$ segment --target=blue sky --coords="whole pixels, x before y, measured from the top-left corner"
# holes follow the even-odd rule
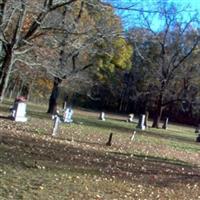
[[[134,8],[142,8],[147,10],[150,9],[150,5],[151,6],[159,0],[104,0],[118,7],[128,7],[131,5],[135,4]],[[162,0],[162,2],[167,2],[171,3],[171,2],[176,4],[178,8],[183,7],[181,6],[187,7],[187,12],[184,13],[184,16],[186,20],[196,11],[200,13],[200,0]],[[122,18],[123,24],[125,28],[130,27],[133,22],[133,21],[137,23],[137,20],[134,20],[138,17],[138,13],[131,11],[116,9],[116,13]],[[158,29],[162,22],[159,19],[159,18],[152,15],[152,21],[154,28],[154,29]]]
[[[193,9],[195,9],[199,10],[200,13],[200,0],[168,0],[166,1],[177,3],[175,4],[186,5],[191,5],[192,10]],[[116,4],[120,4],[121,6],[125,5],[129,5],[136,2],[145,3],[151,4],[152,2],[156,2],[156,0],[104,0],[104,1]],[[167,0],[163,0],[163,2],[165,1]]]

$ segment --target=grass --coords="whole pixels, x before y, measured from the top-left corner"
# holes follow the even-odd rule
[[[96,199],[173,199],[200,199],[200,144],[195,142],[196,136],[192,127],[173,125],[170,124],[168,130],[150,128],[145,131],[137,131],[134,141],[129,140],[135,128],[136,130],[136,123],[129,124],[123,116],[113,115],[109,115],[107,120],[104,122],[98,120],[98,113],[76,110],[74,114],[74,123],[70,124],[61,124],[59,134],[55,139],[51,137],[53,123],[50,116],[45,112],[47,108],[41,105],[28,104],[28,110],[27,114],[29,118],[28,122],[24,123],[16,123],[5,118],[8,114],[8,109],[10,105],[9,100],[5,104],[0,105],[1,112],[0,129],[0,199],[28,199],[78,199]],[[111,132],[113,133],[113,138],[111,148],[105,145]]]

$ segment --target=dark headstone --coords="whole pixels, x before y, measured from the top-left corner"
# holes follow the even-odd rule
[[[106,144],[107,146],[111,146],[112,145],[111,141],[112,143],[112,139],[113,133],[110,133],[109,139],[107,143]]]
[[[195,128],[195,133],[200,134],[200,123],[196,129]]]
[[[199,133],[196,139],[196,142],[200,142],[200,135]]]

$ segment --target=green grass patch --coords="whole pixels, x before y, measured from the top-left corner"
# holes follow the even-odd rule
[[[145,131],[136,130],[136,123],[127,123],[125,118],[116,115],[108,116],[107,121],[99,121],[97,113],[75,110],[74,117],[74,124],[60,124],[59,135],[55,138],[51,137],[53,122],[50,115],[46,113],[46,107],[41,105],[27,104],[27,115],[29,118],[27,123],[17,123],[5,118],[1,118],[0,141],[0,199],[28,199],[95,199],[179,199],[180,195],[184,199],[199,199],[200,184],[199,180],[200,174],[200,163],[199,159],[200,145],[194,141],[196,137],[193,127],[173,125],[169,124],[168,130],[150,128]],[[6,117],[9,113],[9,107],[12,103],[6,100],[5,104],[0,104],[1,115]],[[106,143],[111,132],[113,133],[112,146],[108,147]],[[134,141],[130,140],[134,130],[137,131]]]

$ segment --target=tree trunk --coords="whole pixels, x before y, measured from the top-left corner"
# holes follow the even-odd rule
[[[11,71],[12,69],[12,51],[10,47],[9,50],[8,48],[4,59],[3,62],[1,69],[0,76],[0,102],[2,102],[4,98],[6,89],[8,85],[9,80]]]
[[[160,94],[158,102],[156,111],[155,116],[153,120],[153,122],[152,127],[155,128],[159,128],[159,125],[162,114],[163,109],[162,104],[162,97],[163,99],[162,94]]]
[[[147,110],[145,113],[145,120],[144,124],[146,128],[148,128],[148,124],[149,112]]]
[[[27,100],[28,101],[29,101],[31,96],[32,91],[35,80],[35,75],[34,77],[31,81],[28,86]]]
[[[62,81],[60,78],[55,77],[54,80],[54,85],[52,90],[51,95],[49,99],[49,105],[47,113],[54,114],[56,111],[57,104],[57,100],[59,95],[59,86]]]
[[[126,111],[128,106],[127,98],[129,98],[127,96],[128,92],[128,88],[127,87],[123,89],[121,96],[119,108],[119,111]]]
[[[19,89],[17,96],[21,96],[22,94],[23,89],[25,81],[23,80],[22,79]]]

